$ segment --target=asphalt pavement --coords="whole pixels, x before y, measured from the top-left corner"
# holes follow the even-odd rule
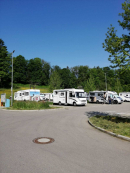
[[[119,115],[123,115],[130,116],[130,103],[124,103],[120,105],[113,105],[89,104],[86,106],[80,106],[76,107],[70,106],[62,106],[62,108],[51,110],[27,111],[12,111],[4,110],[0,109],[0,173],[69,173],[130,173],[130,142],[126,141],[116,138],[104,133],[97,130],[88,124],[88,119],[87,114],[92,112],[111,113],[111,114],[118,113]],[[49,137],[54,139],[54,143],[44,144],[37,144],[33,142],[34,139],[39,137]]]

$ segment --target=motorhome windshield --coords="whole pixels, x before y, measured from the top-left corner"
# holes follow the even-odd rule
[[[120,97],[116,94],[114,94],[114,97],[118,98]]]
[[[120,97],[116,94],[114,94],[115,97]]]
[[[86,98],[86,94],[83,92],[76,92],[76,97],[79,98]]]

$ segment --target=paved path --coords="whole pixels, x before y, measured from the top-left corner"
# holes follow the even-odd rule
[[[99,131],[90,126],[87,122],[88,118],[86,115],[86,112],[109,112],[124,113],[129,116],[130,114],[130,103],[124,103],[121,105],[96,105],[92,104],[85,107],[65,107],[62,109],[39,111],[12,111],[0,110],[0,173],[69,173],[130,173],[130,142],[129,142],[115,138]],[[54,143],[42,145],[33,143],[32,140],[38,137],[50,137],[55,139]]]

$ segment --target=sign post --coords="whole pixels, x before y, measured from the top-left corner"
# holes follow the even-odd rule
[[[3,103],[7,102],[6,101],[6,93],[2,93],[4,94],[1,94],[1,106],[3,106]]]

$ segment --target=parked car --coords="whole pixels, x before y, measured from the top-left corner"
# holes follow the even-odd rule
[[[45,94],[41,93],[40,94],[40,100],[45,100],[46,98],[45,99]]]

